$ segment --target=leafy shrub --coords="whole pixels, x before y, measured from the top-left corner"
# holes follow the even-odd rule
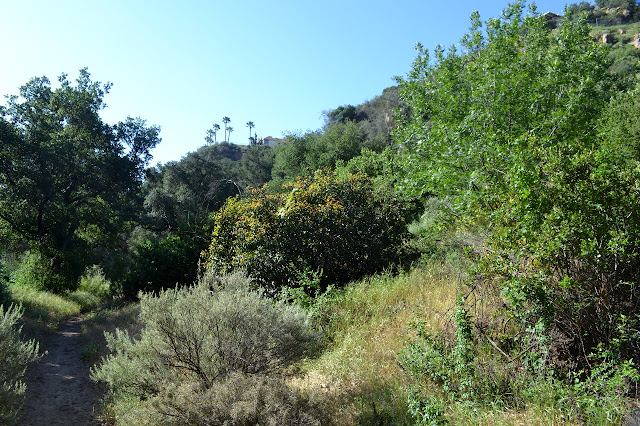
[[[636,367],[631,360],[621,363],[604,360],[596,360],[595,367],[587,373],[583,371],[578,372],[572,376],[568,386],[558,389],[558,394],[564,398],[563,405],[572,411],[568,415],[579,419],[586,424],[620,424],[629,410],[629,402],[626,398],[630,384],[638,381],[640,375]]]
[[[455,327],[455,334],[431,334],[426,331],[425,323],[420,321],[410,324],[410,328],[415,334],[399,354],[400,363],[413,379],[408,401],[408,409],[418,424],[433,425],[447,424],[449,420],[444,407],[455,407],[451,411],[472,407],[473,411],[480,407],[519,409],[534,405],[549,408],[560,408],[558,413],[566,422],[586,424],[618,424],[629,410],[630,404],[626,397],[640,375],[632,360],[620,362],[619,357],[610,350],[603,349],[604,345],[589,357],[593,367],[589,370],[581,370],[562,375],[557,372],[544,369],[530,370],[528,358],[537,359],[540,355],[530,346],[522,351],[522,345],[499,349],[496,343],[490,339],[469,314],[460,298],[452,318]]]
[[[22,314],[22,308],[12,305],[6,308],[0,304],[0,359],[2,363],[0,370],[0,423],[5,424],[15,421],[24,400],[27,385],[23,382],[27,366],[40,358],[38,344],[34,341],[22,342],[20,338],[21,327],[15,327]]]
[[[410,395],[409,406],[417,417],[430,418],[442,410],[435,409],[443,404],[438,401],[465,401],[475,404],[495,404],[507,407],[517,407],[520,402],[518,378],[513,377],[517,366],[497,367],[484,356],[480,356],[484,349],[474,335],[472,319],[465,306],[464,299],[460,298],[454,312],[455,336],[448,336],[444,334],[434,335],[427,332],[424,322],[418,321],[411,324],[410,328],[416,334],[399,354],[401,364],[415,379],[416,385]],[[423,397],[429,384],[434,385],[440,390],[440,395],[432,398]]]
[[[538,166],[514,173],[512,197],[500,214],[499,227],[492,244],[493,250],[483,265],[482,277],[493,280],[498,276],[503,286],[501,292],[512,316],[521,321],[519,331],[539,341],[541,350],[549,350],[549,356],[544,358],[546,363],[553,362],[555,366],[576,371],[593,364],[586,358],[601,344],[608,348],[618,338],[621,326],[628,333],[632,333],[640,311],[640,294],[637,289],[640,278],[640,215],[637,208],[640,198],[637,183],[640,179],[640,167],[612,160],[607,149],[591,150],[575,142],[548,152],[537,152],[542,160]],[[640,348],[631,338],[618,344],[616,350],[622,362],[631,358],[640,366]]]
[[[477,321],[480,338],[475,344],[474,358],[484,353],[483,345],[511,361],[498,363],[497,375],[473,375],[474,383],[485,377],[505,377],[501,370],[514,372],[517,379],[534,386],[538,377],[556,384],[589,377],[598,382],[616,383],[608,378],[611,362],[637,369],[640,364],[637,325],[640,318],[640,217],[637,206],[640,202],[638,152],[637,91],[616,97],[616,92],[632,81],[610,72],[606,46],[591,41],[587,24],[564,21],[557,31],[551,31],[533,7],[527,16],[520,0],[507,7],[500,18],[486,21],[486,32],[481,30],[478,14],[472,17],[472,29],[461,41],[462,50],[436,48],[434,62],[423,48],[410,73],[401,83],[401,92],[412,108],[410,119],[402,122],[396,137],[408,148],[406,190],[417,192],[428,188],[442,200],[450,201],[457,224],[470,218],[478,222],[489,219],[492,232],[472,289],[493,302]],[[521,402],[508,396],[522,393],[516,380],[496,380],[496,385],[467,387],[455,351],[459,346],[451,336],[423,336],[409,359],[448,395],[461,398],[470,390],[473,402],[482,402],[481,395],[496,395],[513,405]],[[593,395],[574,385],[572,402],[584,398],[587,404],[577,403],[580,416],[588,416],[585,407],[627,389],[606,386]],[[608,351],[608,360],[590,358],[601,348]],[[623,373],[621,377],[636,381],[636,375]],[[475,360],[474,366],[491,365]],[[424,403],[425,410],[438,406]]]
[[[599,415],[605,412],[621,416],[625,408],[623,398],[627,391],[637,392],[635,386],[640,358],[637,327],[640,316],[640,294],[637,289],[640,278],[640,217],[636,207],[640,200],[640,168],[632,158],[635,147],[597,141],[588,142],[575,140],[556,144],[553,148],[539,146],[530,152],[539,161],[535,166],[518,169],[511,174],[509,201],[496,212],[496,225],[489,252],[479,267],[476,284],[487,287],[498,285],[495,295],[501,297],[503,318],[511,324],[507,333],[494,324],[493,335],[496,341],[510,341],[524,353],[522,361],[532,375],[543,377],[553,374],[551,392],[562,398],[568,383],[570,392],[564,404],[571,409],[564,416],[584,419],[588,425],[601,422]],[[604,350],[607,358],[592,356]],[[631,154],[624,160],[620,153]]]
[[[13,272],[11,278],[14,283],[18,286],[35,289],[36,290],[46,290],[48,286],[47,283],[47,277],[49,273],[41,256],[36,253],[26,252],[23,256],[17,268]]]
[[[610,72],[606,46],[591,42],[588,24],[565,21],[553,32],[533,6],[526,15],[524,1],[508,5],[500,18],[487,20],[484,32],[477,14],[472,17],[472,30],[461,39],[462,50],[436,48],[434,62],[423,48],[407,78],[400,81],[401,92],[411,108],[412,115],[400,125],[396,138],[408,148],[406,189],[416,192],[430,189],[442,200],[449,201],[457,223],[470,219],[490,222],[492,234],[479,273],[478,288],[493,289],[511,326],[508,340],[528,349],[529,367],[541,374],[548,368],[567,373],[594,368],[588,357],[601,344],[608,348],[617,337],[624,316],[637,322],[640,311],[640,237],[640,216],[636,207],[640,201],[637,135],[637,92],[616,98],[616,93],[630,82]],[[630,338],[616,347],[620,363],[632,358],[640,366],[640,347]],[[499,343],[501,330],[493,328],[495,341]],[[632,334],[634,329],[627,322],[625,334]]]
[[[53,271],[50,265],[53,260],[43,254],[36,251],[28,251],[22,254],[20,261],[16,268],[11,273],[11,278],[12,282],[19,286],[36,290],[51,292],[57,294],[62,294],[69,291],[74,291],[77,287],[78,283],[78,279],[81,274],[80,263],[82,264],[81,255],[75,260],[71,254],[67,254],[58,267]]]
[[[78,287],[78,291],[89,293],[102,299],[107,298],[111,293],[110,283],[103,271],[99,266],[93,265],[92,267],[88,268],[84,275],[80,278],[80,282]]]
[[[227,273],[237,269],[244,269],[256,284],[274,293],[287,286],[296,288],[299,274],[309,271],[320,276],[320,285],[324,288],[330,284],[338,285],[381,270],[402,259],[403,243],[408,236],[406,225],[413,213],[411,204],[389,191],[375,191],[371,179],[361,175],[350,175],[340,178],[332,171],[317,171],[314,176],[299,178],[286,194],[268,194],[261,190],[255,190],[247,198],[230,200],[226,207],[216,214],[212,243],[207,253],[207,265],[216,272]]]
[[[171,235],[162,240],[146,240],[136,248],[132,257],[132,265],[122,284],[122,292],[129,297],[135,297],[139,291],[152,292],[175,287],[178,283],[189,285],[195,282],[197,277],[199,253],[206,247],[202,243],[187,237],[181,237]]]
[[[192,287],[164,291],[155,296],[147,294],[141,296],[140,320],[143,325],[140,338],[134,340],[125,332],[105,333],[109,348],[113,351],[92,374],[93,380],[105,382],[109,387],[116,406],[128,400],[154,400],[158,406],[171,407],[174,394],[167,394],[167,389],[177,389],[188,384],[193,385],[194,394],[180,398],[194,398],[195,402],[207,400],[202,393],[214,394],[232,374],[255,375],[273,373],[297,359],[313,348],[319,336],[309,326],[307,317],[297,308],[274,302],[257,292],[248,290],[248,280],[239,274],[222,279],[219,283],[202,282]],[[194,407],[184,407],[186,411],[201,409]]]
[[[459,44],[447,50],[440,45],[431,53],[418,44],[418,56],[406,77],[399,79],[401,97],[408,103],[411,113],[401,120],[394,139],[406,149],[405,176],[399,183],[407,191],[420,195],[426,190],[451,201],[459,214],[468,208],[492,211],[501,204],[512,167],[529,167],[518,154],[530,151],[532,140],[552,146],[558,141],[584,138],[594,135],[593,122],[616,90],[616,79],[608,70],[607,47],[591,42],[589,25],[564,21],[557,31],[552,31],[533,5],[526,11],[525,1],[516,1],[504,9],[501,16],[482,22],[477,11],[471,16],[471,30],[462,37]]]

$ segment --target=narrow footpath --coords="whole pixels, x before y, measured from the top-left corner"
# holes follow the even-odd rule
[[[22,426],[50,426],[63,425],[67,426],[102,425],[95,414],[99,408],[100,394],[96,386],[89,378],[89,366],[81,357],[82,342],[81,337],[82,318],[74,317],[62,323],[59,329],[46,338],[40,345],[40,352],[48,351],[41,361],[29,369],[27,377],[27,399],[23,408],[21,421],[17,423]]]

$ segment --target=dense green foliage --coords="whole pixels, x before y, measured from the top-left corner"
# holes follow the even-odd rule
[[[371,145],[382,146],[387,145],[392,141],[391,136],[392,129],[396,127],[396,113],[401,115],[406,112],[406,108],[399,95],[398,87],[393,86],[383,90],[383,93],[371,100],[356,106],[351,105],[341,106],[325,113],[328,125],[339,122],[345,123],[351,121],[356,123],[364,133],[366,139]]]
[[[237,181],[245,176],[241,162],[243,152],[240,146],[225,143],[200,147],[197,151],[189,153],[179,161],[156,166],[147,170],[145,183],[142,188],[143,210],[138,227],[129,240],[129,268],[123,279],[122,289],[127,296],[134,296],[140,291],[155,291],[165,288],[171,288],[179,284],[192,284],[196,280],[200,253],[209,246],[211,231],[210,214],[220,209],[228,197],[241,194],[241,189]]]
[[[244,174],[239,181],[246,186],[259,187],[270,181],[271,177],[274,160],[273,150],[269,146],[263,145],[257,145],[253,144],[248,147],[241,159],[241,163]]]
[[[605,46],[590,42],[588,26],[567,22],[557,31],[550,30],[543,17],[534,13],[525,16],[521,2],[506,9],[501,19],[491,19],[486,22],[486,35],[481,31],[482,21],[474,14],[470,32],[460,41],[464,51],[436,49],[434,63],[426,50],[418,46],[419,55],[410,73],[400,80],[401,95],[410,107],[410,117],[402,121],[396,137],[408,150],[406,188],[414,193],[433,192],[442,197],[450,196],[468,200],[464,205],[475,202],[489,208],[503,193],[509,171],[524,160],[519,155],[527,152],[531,143],[553,145],[556,141],[588,137],[594,133],[594,120],[616,89],[609,73]]]
[[[593,367],[590,371],[580,370],[570,373],[566,379],[552,374],[539,374],[538,370],[526,368],[528,355],[540,353],[529,348],[512,358],[503,351],[497,358],[495,343],[485,335],[480,327],[481,333],[474,333],[474,320],[468,313],[463,299],[459,299],[453,317],[455,336],[430,333],[425,322],[421,320],[411,323],[410,327],[415,334],[399,354],[401,365],[415,379],[408,398],[408,407],[417,424],[432,425],[448,424],[447,412],[456,404],[465,405],[475,408],[490,406],[515,410],[537,405],[558,410],[558,419],[571,424],[620,424],[629,408],[629,403],[625,399],[633,383],[640,379],[640,374],[632,360],[620,362],[609,359],[601,353],[592,357]]]
[[[5,243],[27,242],[31,250],[38,253],[44,263],[47,276],[44,282],[46,288],[58,291],[74,287],[86,266],[91,264],[92,247],[109,246],[115,234],[121,230],[122,221],[131,217],[132,202],[141,183],[144,169],[150,157],[149,151],[159,142],[158,127],[147,127],[143,120],[130,118],[113,126],[103,123],[98,112],[104,107],[103,98],[111,86],[91,81],[88,71],[82,70],[75,86],[63,74],[59,79],[60,87],[54,90],[46,77],[34,78],[20,89],[20,96],[11,96],[6,107],[0,108],[0,230]]]
[[[272,172],[272,179],[277,182],[294,180],[296,177],[311,173],[319,169],[334,168],[340,162],[346,162],[360,155],[363,149],[379,152],[391,144],[391,131],[395,126],[394,111],[402,106],[396,86],[384,90],[382,95],[355,107],[351,105],[343,106],[326,112],[327,122],[323,129],[302,134],[291,134],[286,137],[285,143],[274,148],[274,160]]]
[[[234,182],[239,176],[239,159],[243,155],[238,146],[225,143],[202,147],[197,151],[187,154],[180,162],[171,162],[148,170],[145,183],[143,188],[145,213],[143,224],[148,228],[156,232],[168,231],[178,235],[188,235],[203,238],[207,232],[206,227],[209,214],[218,210],[229,196],[239,194],[239,189]]]
[[[187,419],[230,419],[236,416],[252,418],[269,418],[278,414],[297,416],[305,403],[276,378],[263,377],[274,373],[311,350],[320,336],[310,328],[306,315],[296,308],[275,302],[248,288],[248,280],[239,275],[224,278],[219,282],[208,280],[191,287],[161,292],[156,296],[147,294],[142,296],[140,318],[143,328],[139,339],[133,339],[125,332],[119,330],[114,334],[107,334],[107,342],[114,353],[106,358],[101,366],[93,371],[93,379],[107,383],[117,410],[126,408],[126,402],[133,398],[139,403],[128,413],[122,413],[118,416],[128,416],[135,424],[147,424],[149,415],[159,423],[175,420],[179,424],[188,424]],[[252,405],[271,399],[274,406],[265,407],[262,414]],[[274,393],[267,398],[266,383],[274,385]],[[252,384],[254,390],[238,387],[239,383]],[[244,408],[241,400],[256,400]]]
[[[276,293],[284,286],[297,287],[300,281],[313,276],[319,278],[322,287],[341,284],[388,267],[402,258],[402,243],[407,238],[406,225],[412,216],[413,206],[389,190],[375,191],[371,180],[363,175],[349,175],[339,179],[334,172],[318,171],[312,176],[301,178],[291,185],[288,193],[272,195],[262,190],[255,190],[245,198],[231,200],[216,216],[212,243],[206,256],[208,267],[221,274],[238,269],[244,269],[256,284]]]
[[[336,123],[331,125],[324,131],[309,132],[302,135],[289,135],[286,139],[286,143],[274,148],[275,154],[272,175],[273,179],[292,180],[299,176],[307,174],[319,169],[326,169],[335,167],[336,161],[341,160],[346,161],[358,155],[365,144],[364,134],[358,125],[353,122],[349,121],[345,123]]]
[[[174,287],[178,285],[189,285],[196,281],[198,272],[198,267],[201,251],[207,247],[206,242],[186,236],[181,237],[170,233],[165,239],[146,239],[134,247],[130,259],[131,265],[126,275],[122,281],[121,290],[124,295],[134,299],[140,291],[153,292]]]
[[[631,80],[611,72],[607,45],[592,43],[587,23],[565,20],[553,31],[535,10],[525,15],[522,1],[508,6],[500,19],[487,20],[485,33],[477,15],[472,17],[472,30],[462,38],[463,51],[437,49],[434,63],[423,48],[408,76],[400,80],[400,90],[410,109],[410,117],[402,122],[396,136],[406,149],[404,188],[418,195],[428,191],[446,206],[451,218],[439,218],[438,225],[459,226],[469,221],[485,225],[488,236],[486,243],[476,243],[474,256],[480,260],[475,274],[468,284],[476,309],[467,322],[476,325],[473,339],[464,338],[476,354],[464,361],[459,355],[462,327],[456,322],[457,344],[445,336],[436,338],[418,329],[419,341],[410,347],[405,364],[414,371],[418,383],[424,384],[422,376],[438,386],[448,398],[468,399],[474,404],[499,403],[514,406],[531,399],[526,388],[546,384],[561,394],[567,390],[558,383],[581,383],[585,376],[603,391],[598,393],[602,405],[617,399],[638,379],[637,368],[640,363],[637,328],[640,312],[638,262],[640,251],[638,205],[637,91],[626,92]],[[591,416],[601,410],[585,386],[569,386],[574,398],[584,398],[592,406],[570,405],[567,419],[582,418],[589,423],[601,421]],[[443,404],[417,398],[413,402],[417,413],[438,417]],[[501,366],[478,377],[459,370],[472,362],[471,372],[487,364],[487,357]],[[483,389],[485,379],[495,380]]]
[[[551,361],[555,358],[572,363],[572,367],[582,367],[590,361],[584,357],[601,345],[613,351],[612,356],[621,360],[632,358],[636,363],[640,362],[640,350],[636,342],[636,324],[640,314],[640,296],[637,291],[640,241],[640,218],[637,214],[640,175],[635,148],[636,140],[618,136],[612,126],[612,132],[598,139],[598,146],[582,145],[581,141],[569,140],[550,149],[538,147],[531,152],[539,158],[537,164],[519,170],[511,175],[510,199],[500,211],[501,223],[495,235],[496,257],[491,256],[489,270],[504,278],[503,293],[511,307],[529,326],[553,334],[554,340],[544,344],[551,349]],[[634,103],[635,93],[612,100],[613,110]],[[607,111],[604,116],[609,118],[612,111]]]
[[[10,296],[8,288],[9,280],[9,276],[7,273],[4,263],[0,259],[0,305],[8,305],[10,301]]]
[[[0,304],[0,358],[2,362],[0,369],[0,423],[5,424],[11,424],[16,420],[25,397],[26,385],[23,380],[28,365],[40,359],[38,344],[34,341],[24,342],[21,339],[21,327],[16,326],[23,312],[21,308],[14,305],[7,307]]]

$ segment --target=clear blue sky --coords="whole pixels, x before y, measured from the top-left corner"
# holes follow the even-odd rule
[[[102,113],[103,120],[114,123],[132,115],[161,126],[162,143],[154,150],[154,163],[176,160],[203,145],[206,130],[226,116],[231,117],[231,142],[247,144],[249,133],[245,122],[254,121],[258,136],[281,137],[284,133],[319,129],[323,124],[322,111],[346,104],[356,105],[381,94],[383,89],[394,84],[393,76],[407,74],[415,55],[414,46],[419,41],[431,50],[438,43],[447,46],[457,42],[469,27],[469,17],[473,10],[479,10],[482,19],[498,16],[507,3],[499,1],[341,0],[206,1],[80,0],[0,0],[0,53],[3,65],[0,74],[0,95],[17,94],[18,88],[32,77],[45,75],[53,81],[64,71],[74,80],[79,69],[87,66],[94,80],[114,83],[105,100],[108,106]],[[567,1],[537,1],[539,11],[561,13]]]

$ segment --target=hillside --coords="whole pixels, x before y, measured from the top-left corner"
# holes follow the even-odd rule
[[[501,16],[484,21],[474,12],[469,30],[453,48],[419,46],[409,70],[379,96],[358,105],[342,105],[325,112],[325,125],[318,130],[288,134],[279,145],[217,143],[213,132],[206,144],[177,161],[149,167],[149,150],[159,142],[159,129],[135,118],[107,125],[99,115],[108,86],[92,81],[87,71],[74,83],[62,75],[60,88],[43,79],[30,80],[0,111],[0,330],[2,358],[10,361],[0,373],[0,422],[32,422],[37,400],[26,401],[29,413],[19,417],[24,398],[50,394],[32,389],[67,351],[73,366],[60,385],[91,398],[89,377],[103,393],[99,422],[124,425],[251,424],[318,425],[443,424],[621,424],[632,419],[640,378],[640,121],[635,112],[640,110],[635,10],[609,3],[576,5],[566,18],[553,23],[521,1],[508,5]],[[85,418],[93,399],[54,393],[46,411],[62,422]],[[573,15],[581,11],[599,18],[597,27]],[[631,21],[604,28],[616,15]],[[37,365],[25,379],[26,366]]]

